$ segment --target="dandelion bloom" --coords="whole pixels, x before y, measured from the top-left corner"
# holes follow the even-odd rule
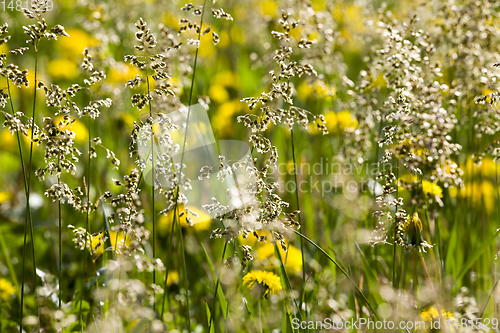
[[[0,279],[0,297],[3,299],[7,299],[13,295],[14,295],[16,291],[14,287],[8,280],[1,278]]]
[[[168,275],[166,285],[169,286],[174,285],[172,284],[177,284],[179,281],[179,275],[177,271],[172,271],[168,273]]]
[[[281,246],[278,246],[279,251],[282,259],[286,267],[288,272],[294,273],[296,274],[302,272],[302,255],[301,251],[292,245],[289,245],[286,253]],[[273,243],[266,243],[256,249],[257,255],[257,259],[269,262],[273,268],[279,265],[278,259],[275,256],[275,249]]]
[[[128,235],[124,236],[122,231],[118,233],[115,231],[111,231],[109,234],[111,245],[111,250],[116,251],[116,255],[120,255],[120,248],[123,246],[129,247],[131,243],[131,237]],[[91,248],[90,253],[96,258],[103,254],[105,250],[104,244],[107,240],[107,236],[105,236],[104,231],[99,232],[91,235]]]
[[[50,61],[47,65],[47,71],[51,78],[58,80],[58,79],[69,80],[76,78],[78,75],[78,66],[76,62],[63,58],[62,59],[58,59]]]
[[[430,323],[431,321],[438,320],[440,318],[438,310],[434,307],[429,307],[421,312],[420,315],[423,321]],[[453,323],[455,319],[455,318],[452,313],[448,312],[442,311],[443,316],[445,321],[449,320]],[[431,330],[432,333],[435,330]]]
[[[437,197],[442,198],[443,196],[443,191],[441,187],[437,184],[426,180],[421,180],[422,188],[422,192],[426,195],[433,197]],[[419,181],[417,177],[413,174],[407,174],[399,177],[399,187],[403,191],[405,183],[409,185],[418,185]]]
[[[281,285],[279,276],[271,272],[267,271],[253,270],[246,274],[243,278],[243,285],[252,291],[256,283],[265,289],[264,293],[264,297],[266,297],[270,294],[277,295],[282,288]]]
[[[422,183],[422,189],[425,194],[433,196],[437,196],[440,198],[442,198],[443,197],[443,193],[441,187],[438,185],[432,182],[425,180],[423,180]]]
[[[59,116],[54,119],[55,124],[60,130],[64,131],[67,130],[71,131],[75,133],[75,141],[81,144],[89,141],[88,130],[83,123],[78,120],[74,118],[70,118],[65,121],[63,116]]]
[[[183,204],[179,204],[178,211],[179,217],[178,221],[183,228],[188,228],[192,227],[196,231],[204,231],[210,228],[211,222],[211,216],[207,213],[200,209],[190,206],[184,206]],[[158,222],[158,228],[161,233],[171,232],[170,231],[172,227],[172,223],[174,216],[174,210],[170,210],[166,215],[161,216]],[[189,214],[186,213],[186,209],[190,210]],[[194,212],[197,216],[194,215],[190,212]],[[188,217],[190,221],[187,220]]]
[[[412,217],[408,216],[407,215],[405,223],[400,226],[400,230],[402,230],[406,236],[406,242],[411,246],[420,246],[422,242],[422,237],[421,233],[422,229],[422,223],[419,217],[417,212],[415,212]]]

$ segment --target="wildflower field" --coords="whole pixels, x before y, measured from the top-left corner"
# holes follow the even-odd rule
[[[491,0],[281,0],[197,0],[193,2],[148,0],[0,0],[0,10],[0,164],[0,332],[499,332],[500,312],[500,190],[499,183],[500,133],[500,2]]]

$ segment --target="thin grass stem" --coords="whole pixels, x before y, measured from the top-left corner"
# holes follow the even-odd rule
[[[298,167],[296,163],[295,151],[294,140],[294,133],[293,129],[290,130],[291,134],[291,139],[292,155],[294,166],[294,173],[295,189],[295,193],[297,209],[299,211],[298,216],[298,221],[300,226],[302,226],[301,219],[300,207],[299,198],[298,188],[297,173],[297,169]],[[300,236],[301,259],[302,261],[302,284],[303,290],[305,287],[305,266],[304,247],[303,240]],[[300,301],[300,306],[304,300],[303,297]]]
[[[38,71],[38,44],[34,44],[35,54],[35,68],[33,102],[31,122],[31,134],[29,158],[27,174],[25,180],[27,184],[26,195],[26,208],[25,212],[26,218],[24,234],[23,255],[23,265],[22,280],[21,303],[20,332],[24,331],[22,322],[23,316],[24,295],[25,273],[26,247],[27,237],[27,226],[29,225],[31,241],[32,241],[32,252],[34,280],[35,290],[36,290],[37,277],[36,270],[36,261],[34,240],[33,225],[30,206],[31,182],[32,159],[33,153],[33,145],[35,124],[36,112],[37,73]],[[35,304],[38,321],[39,319],[39,311],[37,303],[36,301]],[[36,299],[36,292],[35,297]]]

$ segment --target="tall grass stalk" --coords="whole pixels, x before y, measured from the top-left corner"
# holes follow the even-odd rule
[[[213,320],[214,324],[214,328],[215,326],[215,320],[214,316],[216,309],[216,307],[217,295],[220,283],[220,279],[222,272],[226,249],[227,249],[228,242],[226,239],[223,250],[222,254],[221,263],[221,269],[218,276],[216,283],[215,290],[213,296],[213,298],[212,309],[210,313],[210,317],[208,322],[209,324],[207,333],[211,331],[212,323]],[[226,313],[226,317],[227,319],[227,315]]]
[[[397,289],[396,277],[397,255],[396,257],[397,248],[396,243],[398,227],[397,213],[398,209],[398,205],[396,203],[395,208],[395,222],[393,238],[393,258],[392,277],[392,281],[393,287]],[[398,200],[399,194],[399,183],[399,158],[395,158],[397,159],[396,174],[396,200]]]
[[[33,102],[31,122],[31,127],[29,159],[27,174],[25,179],[26,187],[26,198],[25,221],[24,236],[22,265],[21,300],[20,332],[23,332],[23,325],[22,321],[23,317],[24,293],[25,275],[26,248],[27,236],[27,226],[29,225],[32,244],[32,254],[35,291],[35,299],[36,297],[36,283],[37,279],[36,268],[36,260],[34,244],[33,224],[31,214],[30,204],[31,182],[33,147],[34,133],[36,113],[36,101],[37,83],[38,61],[38,42],[34,44],[35,56],[35,67],[33,95]],[[35,303],[38,321],[40,317],[39,314],[37,302]]]
[[[5,247],[4,255],[5,253],[5,259],[8,265],[9,270],[13,279],[20,302],[21,310],[21,321],[23,316],[24,284],[24,277],[22,281],[21,289],[19,289],[19,285],[13,269],[12,264]],[[24,159],[19,131],[16,131],[16,138],[22,173],[26,200],[28,200],[29,193],[28,195],[27,179]],[[27,215],[25,221],[25,231],[23,251],[23,259],[25,256],[24,252],[26,245],[26,231],[28,220],[31,225],[31,211],[29,206],[28,208]],[[12,99],[10,86],[10,82],[7,78],[7,88],[12,115],[14,115],[15,111]],[[2,235],[0,241],[3,241],[3,246],[6,246]],[[24,258],[23,260],[23,276],[24,274]]]
[[[152,247],[153,255],[153,260],[157,259],[156,258],[156,223],[155,216],[156,218],[155,209],[155,186],[156,182],[155,169],[155,152],[154,145],[155,147],[154,132],[154,125],[152,121],[151,125],[151,129],[152,165],[152,173],[151,177],[152,185],[151,191],[152,201],[152,233],[153,243]],[[148,97],[150,96],[150,89],[149,76],[148,71],[146,65],[146,78]],[[149,101],[149,115],[152,120],[153,116],[152,111],[152,104],[150,99]],[[153,269],[153,285],[157,284],[156,283],[156,269]],[[153,310],[156,313],[156,296],[154,293]],[[153,294],[155,289],[153,287]]]
[[[86,228],[85,243],[84,252],[82,256],[82,261],[81,265],[82,269],[81,280],[81,299],[79,311],[80,328],[83,333],[83,324],[82,311],[83,295],[85,272],[86,260],[87,252],[86,246],[90,241],[90,247],[92,246],[91,242],[90,231],[90,182],[91,154],[91,118],[89,114],[88,123],[88,130],[89,136],[88,147],[87,170],[87,181],[84,179],[86,194],[87,205],[86,218]],[[96,288],[98,283],[97,274],[94,264],[94,270],[96,282]],[[89,103],[91,99],[91,92],[89,87]]]
[[[171,258],[170,254],[167,257],[166,266],[166,270],[164,284],[164,290],[162,302],[162,307],[161,312],[160,319],[163,320],[165,305],[165,300],[167,296],[167,290],[168,284],[167,286],[169,271],[170,273]],[[168,254],[172,253],[173,237],[174,230],[175,226],[175,223],[172,223],[172,227],[169,236],[168,244],[167,253]],[[169,304],[170,307],[170,298],[169,296],[167,300]]]
[[[183,273],[184,285],[186,295],[186,308],[187,314],[186,321],[188,332],[192,331],[191,330],[190,306],[189,303],[189,286],[187,273],[187,269],[185,257],[185,252],[182,231],[182,227],[179,220],[179,211],[177,206],[175,211],[174,209],[175,218],[178,222],[178,234],[180,247],[181,257],[182,269]]]
[[[59,237],[58,241],[59,253],[59,264],[58,262],[59,270],[59,279],[58,308],[59,309],[61,308],[62,296],[62,225],[61,204],[61,200],[58,200],[58,219]],[[58,182],[59,186],[61,185],[60,174],[58,177]]]
[[[291,141],[292,155],[294,166],[295,193],[297,209],[299,211],[298,216],[298,221],[300,226],[302,226],[301,219],[298,188],[297,173],[297,169],[298,167],[296,163],[295,151],[294,140],[293,129],[291,129]],[[305,263],[304,250],[303,239],[299,236],[300,240],[301,257],[302,263],[302,286],[304,292],[305,290]],[[301,306],[304,299],[304,293],[300,302],[299,312],[301,310]]]

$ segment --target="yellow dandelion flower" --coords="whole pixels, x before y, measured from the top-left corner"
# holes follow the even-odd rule
[[[22,135],[23,140],[28,147],[30,146],[32,141],[31,142],[32,130],[30,129],[27,130],[27,135]],[[34,150],[38,148],[39,143],[39,139],[38,135],[34,134],[33,137],[33,148]]]
[[[297,90],[297,96],[301,99],[305,101],[314,93],[314,98],[325,98],[329,96],[335,96],[335,91],[333,88],[321,81],[317,80],[312,83],[313,84],[308,84],[307,81],[303,81],[302,83],[298,85]]]
[[[280,245],[278,247],[282,260],[286,267],[287,271],[296,274],[300,273],[302,270],[302,255],[301,251],[292,245],[289,245],[286,253]],[[261,246],[257,247],[256,252],[256,259],[262,262],[266,266],[274,268],[280,266],[279,259],[275,255],[275,248],[274,244],[270,243],[266,243]]]
[[[422,243],[422,237],[421,232],[423,228],[422,223],[417,212],[415,212],[412,217],[407,216],[406,221],[399,227],[401,231],[403,231],[406,236],[406,240],[409,245],[416,246],[420,246]]]
[[[406,183],[407,184],[417,184],[418,182],[418,178],[413,174],[406,174],[401,176],[400,175],[399,180],[401,186],[402,182]]]
[[[330,133],[335,133],[337,128],[337,116],[336,112],[329,112],[324,116],[326,124],[325,124],[327,128]]]
[[[235,100],[222,103],[213,117],[212,125],[215,132],[220,136],[225,137],[229,137],[234,133],[234,129],[233,116],[241,110],[241,104],[238,100]]]
[[[326,1],[324,0],[312,0],[311,2],[313,10],[316,11],[321,11],[325,9],[326,9]]]
[[[224,86],[218,84],[214,84],[210,86],[208,94],[211,99],[212,100],[220,104],[228,100],[229,99],[229,95],[227,91],[224,87]]]
[[[227,33],[229,32],[222,30],[224,31],[220,31],[219,36],[219,43],[216,45],[220,48],[225,48],[231,45],[231,41],[230,34]],[[214,83],[216,82],[214,79]]]
[[[0,141],[2,142],[2,146],[4,150],[8,150],[12,152],[18,151],[17,150],[17,140],[15,136],[16,135],[11,134],[9,130],[5,128],[1,131],[0,136]]]
[[[312,94],[313,90],[307,83],[306,81],[302,81],[297,87],[296,89],[297,91],[297,96],[304,101],[306,101],[311,94]]]
[[[183,228],[187,228],[188,230],[193,229],[198,232],[204,231],[210,228],[212,218],[209,214],[198,208],[190,206],[185,206],[182,204],[178,206],[179,218],[178,220]],[[171,231],[174,214],[174,210],[170,210],[166,215],[162,215],[158,221],[158,229],[160,233],[165,233]],[[189,212],[189,214],[186,214],[186,208],[193,212],[199,216],[195,216]],[[187,217],[191,218],[192,226],[187,222]]]
[[[266,1],[261,1],[260,4],[260,11],[263,16],[268,16],[271,18],[276,18],[277,16],[278,4],[276,1],[268,0]]]
[[[114,67],[110,69],[107,75],[107,81],[113,83],[123,83],[135,78],[137,74],[138,75],[142,74],[140,70],[133,66],[120,62]]]
[[[467,160],[464,170],[469,179],[473,177],[473,176],[477,176],[481,175],[487,178],[495,178],[497,169],[497,165],[498,161],[496,163],[493,159],[485,157],[481,161],[479,165],[474,163],[473,159],[469,158]],[[498,170],[500,174],[500,166],[498,166]]]
[[[212,34],[206,34],[200,37],[200,45],[198,49],[198,55],[201,57],[205,58],[209,58],[213,56],[216,52],[216,47],[213,43]],[[207,27],[203,27],[202,32],[205,28]]]
[[[382,74],[380,74],[376,77],[375,78],[370,85],[370,87],[377,87],[381,88],[383,87],[387,87],[387,82],[385,78],[385,76],[382,72]]]
[[[10,200],[12,196],[11,193],[4,192],[0,191],[0,203],[2,203]]]
[[[324,133],[318,128],[317,124],[325,125],[329,133],[333,133],[333,134],[337,133],[337,116],[336,112],[328,112],[328,113],[324,115],[325,121],[325,123],[321,122],[320,118],[316,118],[316,122],[313,122],[309,124],[309,129],[308,127],[309,133],[310,133],[314,135],[321,135]]]
[[[82,53],[85,48],[94,46],[98,44],[98,40],[94,38],[81,29],[74,28],[70,28],[65,31],[71,36],[63,38],[57,38],[56,45],[61,48],[61,54],[70,59],[77,59],[83,57]]]
[[[163,17],[163,22],[166,26],[171,27],[177,28],[179,24],[179,18],[176,17],[170,13],[165,13]]]
[[[59,127],[60,130],[67,130],[71,131],[75,133],[75,142],[82,144],[83,143],[88,142],[89,138],[88,134],[88,130],[83,124],[83,123],[76,119],[72,118],[71,117],[68,121],[64,121],[64,116],[57,116],[54,120],[55,124]]]
[[[295,28],[290,30],[289,32],[290,36],[296,40],[299,40],[302,35],[304,28],[300,25]]]
[[[256,283],[260,286],[264,288],[264,292],[263,296],[266,297],[270,294],[273,295],[277,295],[282,288],[279,276],[273,273],[268,271],[252,270],[243,277],[243,285],[251,290],[254,288]]]
[[[357,120],[353,118],[350,112],[346,110],[345,110],[343,111],[342,111],[337,114],[337,118],[338,130],[339,130],[341,134],[344,130],[349,129],[354,129],[356,128],[358,124]]]
[[[172,271],[168,273],[167,282],[167,286],[172,286],[170,285],[177,284],[179,281],[179,275],[177,271]]]
[[[315,83],[313,85],[314,90],[316,94],[319,98],[324,98],[328,96],[332,96],[334,95],[334,91],[331,89],[329,85],[327,85],[321,81],[315,81]]]
[[[116,255],[120,255],[120,248],[123,246],[127,247],[130,246],[132,239],[128,234],[125,238],[123,231],[118,232],[114,231],[109,231],[109,239],[111,243],[111,248],[108,250],[115,251],[116,249]],[[100,232],[90,235],[91,253],[94,257],[94,260],[104,253],[105,249],[105,244],[107,241],[107,237],[104,236],[104,232],[100,230]]]
[[[482,96],[485,96],[495,92],[495,91],[488,89],[483,89],[482,92]],[[491,101],[491,97],[488,97],[486,100],[487,103],[490,103]]]
[[[463,190],[458,191],[457,187],[452,187],[449,192],[451,196],[455,198],[458,196],[463,199],[465,199],[472,203],[472,207],[478,209],[482,209],[486,210],[487,214],[493,213],[495,209],[495,204],[496,190],[494,186],[491,182],[487,180],[483,180],[482,182],[477,181],[471,182],[465,184]]]
[[[245,245],[253,247],[258,244],[262,244],[258,241],[258,238],[253,234],[255,233],[249,233],[245,239],[241,233],[238,238],[238,243],[241,245]],[[261,238],[266,239],[266,240],[271,238],[271,234],[270,233],[266,231],[256,230],[255,232],[259,238]]]
[[[231,87],[237,87],[239,83],[239,77],[234,73],[230,71],[222,71],[224,72],[217,73],[215,77],[214,78],[214,83],[221,85],[228,88]]]
[[[440,198],[444,197],[443,196],[442,188],[438,185],[432,182],[425,180],[423,180],[422,183],[422,189],[425,195],[437,196]]]
[[[2,278],[0,278],[0,297],[5,300],[6,300],[16,294],[16,290],[12,284],[7,280]]]
[[[123,124],[130,129],[134,128],[133,127],[133,124],[136,119],[131,115],[127,113],[122,113],[118,118],[119,120],[123,122]]]
[[[421,316],[424,321],[430,321],[430,320],[439,318],[439,314],[438,310],[434,307],[429,307],[421,312]],[[452,313],[443,311],[442,313],[444,318],[446,319],[449,318],[454,318],[453,314]]]
[[[47,72],[51,77],[52,79],[59,80],[59,79],[66,80],[70,80],[76,78],[78,75],[78,67],[76,62],[64,58],[62,59],[58,59],[50,61],[47,65]]]
[[[427,180],[422,180],[422,190],[425,195],[434,196],[432,197],[438,196],[439,198],[443,198],[443,190],[439,185],[434,183]],[[404,190],[404,184],[413,185],[415,186],[419,184],[418,177],[413,174],[407,174],[400,177],[398,184],[400,190]]]
[[[434,307],[429,307],[421,312],[420,315],[423,321],[424,321],[428,324],[424,327],[430,327],[430,323],[431,321],[440,320],[439,311]],[[442,314],[445,321],[450,320],[450,321],[455,319],[455,318],[452,313],[444,311],[442,311]],[[437,329],[433,329],[431,328],[430,332],[438,331]],[[443,324],[441,322],[441,328]],[[426,329],[425,331],[429,331],[429,330]]]

